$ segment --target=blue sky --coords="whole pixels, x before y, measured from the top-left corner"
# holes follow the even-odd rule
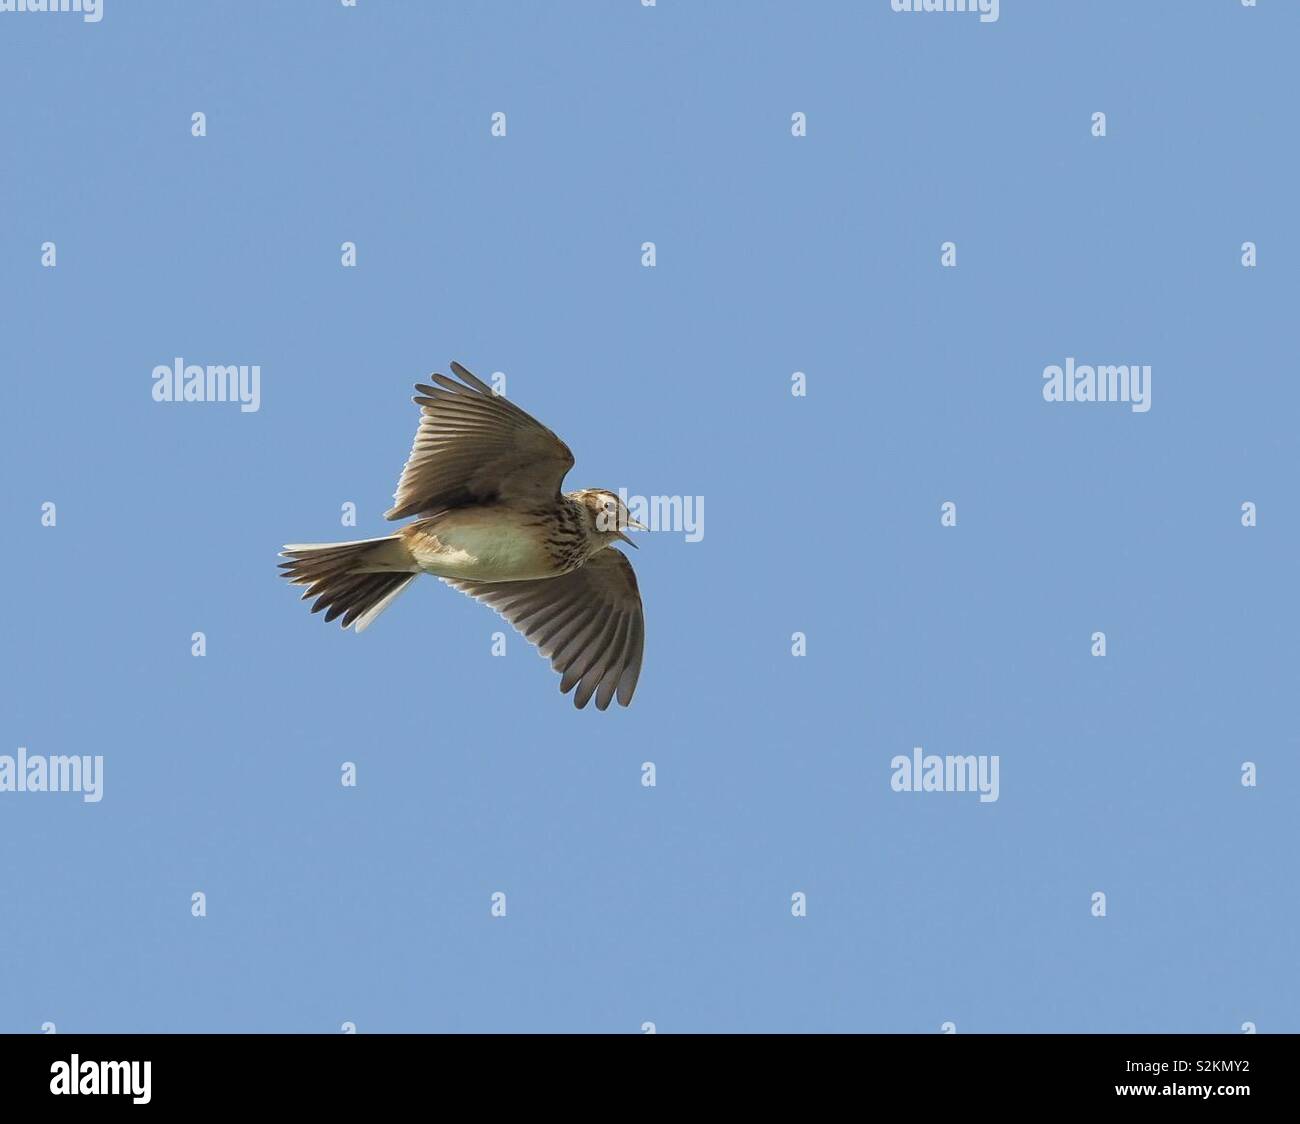
[[[1296,467],[1294,134],[1296,5],[1003,1],[999,17],[899,13],[873,2],[328,3],[107,3],[98,24],[72,14],[0,13],[3,522],[8,600],[0,755],[103,755],[104,795],[0,792],[0,1030],[181,1031],[598,1031],[939,1031],[1175,1031],[1300,1030],[1296,971]],[[561,434],[578,458],[567,485],[704,499],[704,535],[645,534],[634,557],[648,620],[645,670],[632,708],[577,712],[521,638],[492,657],[493,613],[423,578],[361,637],[322,624],[275,575],[282,543],[377,536],[418,421],[410,386],[455,358],[483,377],[504,371],[510,398]],[[174,361],[260,366],[261,408],[153,402],[151,370]],[[1044,402],[1042,370],[1064,362],[1150,365],[1153,408]],[[890,761],[914,749],[1000,759],[1000,795],[894,792]]]

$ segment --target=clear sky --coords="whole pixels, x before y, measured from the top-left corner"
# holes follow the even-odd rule
[[[0,12],[0,345],[5,614],[0,755],[103,756],[102,795],[0,791],[0,1031],[306,1030],[710,1031],[1181,1031],[1297,1031],[1297,480],[1295,111],[1298,4],[1003,0],[999,15],[894,13],[888,0],[777,2],[188,3],[106,0],[99,23],[71,13]],[[561,434],[578,458],[568,485],[703,500],[703,535],[647,533],[633,556],[646,607],[646,666],[632,708],[576,712],[548,667],[515,635],[493,656],[497,616],[423,577],[361,637],[312,617],[274,569],[282,543],[377,536],[418,421],[410,386],[455,358],[483,377],[504,372],[510,398]],[[176,361],[259,366],[259,405],[154,402],[152,371]],[[1044,368],[1066,364],[1150,366],[1151,407],[1044,400]],[[892,760],[923,753],[998,758],[998,800],[967,792],[895,792]]]

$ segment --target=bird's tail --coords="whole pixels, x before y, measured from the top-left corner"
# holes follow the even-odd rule
[[[342,616],[341,626],[361,632],[387,607],[419,572],[400,534],[383,538],[330,544],[290,544],[283,547],[282,556],[289,560],[279,564],[283,575],[291,584],[307,586],[303,599],[317,597],[311,612],[325,611],[325,621]]]

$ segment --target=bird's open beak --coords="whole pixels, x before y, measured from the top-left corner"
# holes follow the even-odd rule
[[[618,531],[615,531],[613,536],[633,547],[639,549],[638,545],[630,538],[622,532]]]
[[[629,528],[642,531],[649,530],[647,526],[629,516],[626,521],[626,524]]]

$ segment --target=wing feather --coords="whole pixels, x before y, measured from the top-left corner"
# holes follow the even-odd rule
[[[573,572],[558,577],[525,581],[487,583],[448,579],[441,580],[493,608],[545,656],[560,675],[563,694],[575,689],[574,704],[581,710],[594,696],[597,709],[604,711],[615,697],[623,707],[630,704],[639,678],[644,648],[644,613],[635,574],[629,561],[620,551],[605,548]]]
[[[460,381],[435,372],[430,378],[435,385],[417,384],[415,401],[421,408],[420,424],[394,496],[394,505],[385,515],[390,520],[468,505],[506,500],[547,502],[557,500],[564,477],[575,461],[571,452],[558,436],[509,400],[493,393],[490,387],[455,361],[450,367]]]

